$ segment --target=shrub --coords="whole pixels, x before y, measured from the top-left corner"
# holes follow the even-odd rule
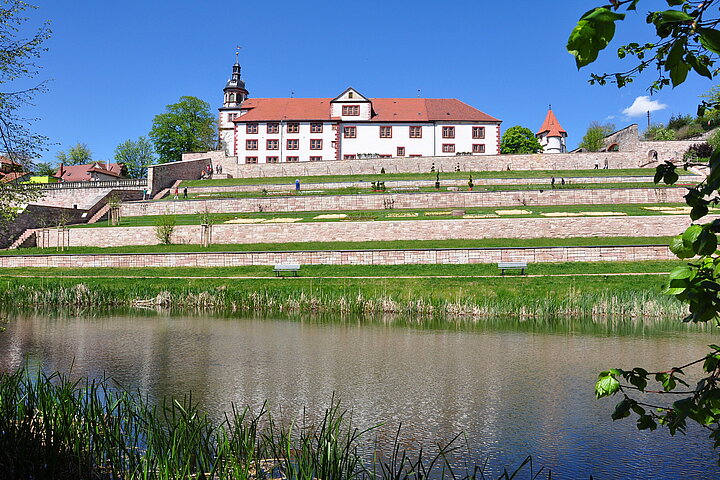
[[[714,132],[708,137],[707,142],[713,149],[720,149],[720,129],[719,129]]]
[[[675,132],[675,139],[680,140],[695,137],[704,133],[703,129],[700,125],[696,124],[688,125],[682,127]]]
[[[176,221],[175,216],[166,213],[157,220],[155,227],[155,234],[157,238],[162,244],[167,245],[171,245],[171,237],[174,231],[176,225]]]
[[[683,160],[688,161],[693,161],[704,160],[709,159],[713,151],[713,147],[709,146],[711,145],[706,142],[695,144],[690,146],[683,156]]]
[[[655,124],[650,126],[645,132],[644,136],[646,140],[659,141],[664,141],[675,140],[675,132],[672,130],[662,125]]]
[[[691,115],[683,115],[677,114],[679,115],[672,115],[668,121],[667,128],[674,130],[678,130],[686,126],[693,124],[694,120]]]

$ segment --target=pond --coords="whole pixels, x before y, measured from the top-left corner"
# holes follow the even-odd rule
[[[639,479],[720,478],[717,457],[705,432],[694,429],[686,436],[671,437],[666,430],[649,433],[637,431],[631,418],[614,422],[609,417],[618,399],[594,400],[593,386],[598,372],[606,368],[642,366],[651,369],[664,369],[705,355],[708,344],[716,342],[711,331],[676,328],[669,331],[665,323],[652,328],[633,324],[619,335],[603,324],[580,328],[568,321],[557,325],[495,321],[492,327],[417,328],[353,319],[329,321],[173,314],[143,313],[67,315],[12,314],[6,333],[0,334],[0,370],[16,369],[26,361],[44,368],[97,377],[107,374],[129,389],[137,389],[153,398],[190,393],[218,418],[233,403],[258,407],[267,400],[270,411],[292,419],[306,408],[310,414],[321,415],[334,396],[349,410],[358,427],[385,423],[376,433],[382,440],[391,437],[400,425],[404,444],[427,446],[446,441],[460,432],[466,432],[470,449],[466,456],[475,463],[488,462],[496,477],[502,466],[517,466],[530,454],[536,464],[552,469],[554,478]]]

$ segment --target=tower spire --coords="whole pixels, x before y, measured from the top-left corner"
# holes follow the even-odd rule
[[[237,107],[248,98],[248,93],[244,82],[241,77],[241,68],[239,62],[239,52],[242,47],[238,46],[237,45],[235,55],[235,62],[232,68],[232,73],[224,89],[224,102],[223,106],[226,108],[233,107]]]

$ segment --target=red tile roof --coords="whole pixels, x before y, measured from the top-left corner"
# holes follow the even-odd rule
[[[389,98],[371,99],[373,110],[376,114],[370,121],[383,122],[471,121],[484,122],[499,122],[501,121],[476,109],[456,99]],[[326,121],[333,120],[330,116],[330,102],[334,99],[326,98],[258,98],[246,100],[241,107],[250,111],[234,120],[239,123],[263,121],[314,120]]]
[[[536,135],[540,135],[547,132],[547,136],[552,137],[560,137],[564,135],[567,136],[567,132],[562,128],[554,114],[552,110],[549,109],[545,119],[542,125]]]
[[[91,173],[94,172],[114,177],[121,177],[120,173],[121,169],[120,165],[113,163],[106,166],[105,164],[98,162],[93,162],[93,163],[81,165],[62,166],[62,175],[60,174],[61,170],[60,167],[54,176],[67,182],[78,181],[88,181],[92,179]]]
[[[8,183],[26,176],[30,174],[27,172],[11,172],[4,174],[0,173],[0,183]]]

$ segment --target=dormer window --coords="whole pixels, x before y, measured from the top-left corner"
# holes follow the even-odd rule
[[[342,108],[342,115],[345,116],[359,116],[360,114],[360,106],[358,105],[343,105]]]

